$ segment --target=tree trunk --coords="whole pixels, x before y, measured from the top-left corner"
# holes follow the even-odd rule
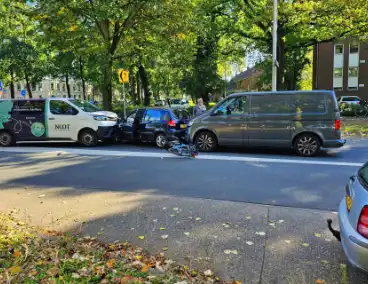
[[[278,39],[277,46],[278,44],[277,53],[277,60],[279,65],[277,75],[277,90],[284,90],[285,88],[283,82],[285,74],[285,52],[284,41],[281,36],[282,35],[278,35]]]
[[[11,67],[10,76],[11,74],[10,88],[11,98],[14,99],[15,97],[15,93],[14,78],[14,72],[12,68]]]
[[[29,98],[33,99],[31,98],[33,97],[32,95],[32,91],[29,80],[28,74],[25,75],[26,82],[26,86]]]
[[[137,90],[137,104],[140,105],[141,105],[142,101],[141,100],[141,85],[139,72],[138,70],[136,74]]]
[[[83,67],[83,63],[81,55],[79,59],[80,75],[82,83],[83,98],[84,100],[88,99],[86,97],[86,89],[84,76]]]
[[[135,87],[136,89],[135,78],[134,73],[132,72],[133,70],[131,70],[131,72],[129,73],[134,74],[129,78],[130,80],[130,90],[131,100],[133,105],[136,105],[136,92]]]
[[[69,82],[69,75],[70,74],[66,73],[65,77],[67,92],[68,98],[71,98],[71,94]]]
[[[103,93],[103,104],[104,110],[112,111],[112,75],[113,61],[112,56],[110,53],[108,56],[107,65],[104,74]]]
[[[138,67],[141,80],[144,93],[144,106],[149,106],[150,104],[150,99],[152,94],[149,83],[148,75],[143,65],[142,64]]]

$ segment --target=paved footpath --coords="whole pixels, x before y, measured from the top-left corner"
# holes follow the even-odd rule
[[[15,208],[20,209],[20,215],[33,223],[55,229],[78,231],[86,235],[96,236],[103,241],[127,241],[145,248],[152,253],[163,253],[172,259],[199,271],[210,269],[225,279],[232,279],[247,283],[284,283],[307,284],[322,280],[326,283],[349,283],[356,284],[368,282],[368,276],[348,265],[338,242],[334,239],[326,228],[326,219],[331,218],[336,222],[336,214],[332,212],[223,201],[217,201],[195,198],[179,198],[155,195],[149,190],[143,193],[130,193],[66,188],[12,188],[2,190],[0,206],[0,211],[7,211]]]

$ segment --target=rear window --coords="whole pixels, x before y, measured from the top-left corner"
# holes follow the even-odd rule
[[[368,163],[366,164],[364,165],[366,166],[364,166],[359,170],[358,175],[360,181],[364,187],[368,189]]]
[[[166,110],[147,110],[144,116],[144,121],[149,122],[160,121],[164,120],[168,121],[171,120],[171,116],[169,112]]]
[[[357,97],[345,97],[341,100],[344,101],[359,101],[361,100]]]

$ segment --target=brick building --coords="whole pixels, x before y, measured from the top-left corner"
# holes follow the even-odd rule
[[[313,59],[313,89],[319,89],[334,90],[337,97],[345,95],[358,96],[362,99],[368,100],[368,43],[352,39],[318,44],[314,46]]]
[[[237,91],[244,91],[249,92],[254,91],[258,91],[258,84],[257,86],[259,76],[262,74],[262,71],[256,68],[257,67],[252,67],[238,74],[230,80],[228,88],[228,91],[232,92]]]

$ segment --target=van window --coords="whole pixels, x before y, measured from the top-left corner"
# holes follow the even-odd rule
[[[307,113],[326,113],[326,101],[325,94],[321,93],[312,93],[308,94],[297,94],[293,96],[293,106],[295,110],[300,109],[304,114]]]
[[[51,100],[50,103],[50,112],[55,115],[74,115],[78,114],[78,111],[65,101]]]
[[[246,96],[238,96],[240,97],[236,97],[230,98],[226,100],[214,111],[214,115],[218,116],[221,115],[244,115],[245,112],[247,112]]]
[[[251,97],[251,113],[254,114],[280,114],[290,113],[294,112],[290,109],[291,95],[278,95],[272,94],[270,95],[255,95]]]
[[[44,113],[45,103],[45,101],[41,100],[19,100],[15,106],[14,107],[14,111],[16,111],[21,114],[25,114],[28,115],[32,114],[37,115],[35,114],[40,114]]]

